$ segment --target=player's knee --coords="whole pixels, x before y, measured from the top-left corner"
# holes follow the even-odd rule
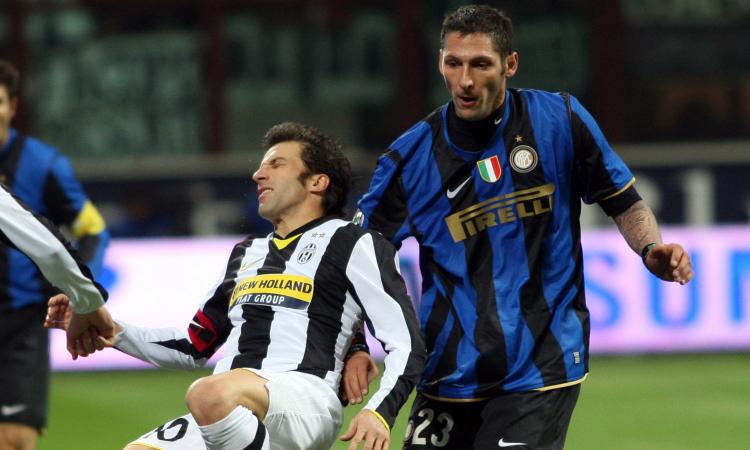
[[[5,450],[32,450],[36,447],[36,443],[38,432],[33,428],[25,426],[5,424],[0,426],[0,449]]]
[[[197,380],[191,385],[186,394],[186,403],[188,408],[198,423],[202,425],[216,422],[228,414],[236,405],[232,397],[232,391],[231,386],[227,386],[223,379],[211,376]]]
[[[153,450],[153,447],[143,446],[145,445],[133,444],[129,444],[122,450]]]

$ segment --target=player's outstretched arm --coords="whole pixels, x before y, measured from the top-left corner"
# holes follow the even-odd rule
[[[381,419],[372,411],[368,409],[363,409],[351,420],[348,430],[339,438],[343,441],[351,441],[348,450],[356,450],[361,442],[365,443],[363,449],[382,450],[389,450],[390,433]]]
[[[71,297],[74,310],[80,313],[93,312],[103,305],[107,295],[105,290],[93,280],[90,270],[75,257],[76,253],[52,223],[43,217],[28,209],[21,203],[4,187],[0,186],[0,241],[17,249],[33,260],[46,279]]]

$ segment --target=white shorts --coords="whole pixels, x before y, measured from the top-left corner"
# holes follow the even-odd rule
[[[343,408],[337,396],[324,380],[312,375],[298,372],[268,373],[252,369],[247,369],[268,380],[266,387],[269,393],[269,408],[263,422],[269,434],[271,450],[329,450],[337,437],[343,418]],[[198,427],[192,415],[188,414],[168,422],[131,442],[159,450],[205,450],[206,448]]]

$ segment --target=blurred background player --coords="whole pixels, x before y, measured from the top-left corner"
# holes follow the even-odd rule
[[[641,256],[647,269],[663,280],[686,284],[693,276],[689,255],[677,244],[663,244],[654,215],[633,187],[635,178],[607,142],[593,118],[573,95],[507,88],[507,81],[519,68],[519,54],[512,50],[512,21],[498,10],[486,5],[468,5],[446,15],[442,26],[439,70],[452,99],[393,142],[387,152],[380,157],[368,191],[361,199],[355,221],[380,232],[397,245],[411,235],[420,243],[423,292],[419,314],[429,356],[412,409],[404,449],[486,449],[504,447],[561,450],[581,384],[588,372],[589,346],[589,315],[584,296],[582,251],[580,241],[580,202],[597,203],[615,222],[630,247]]]
[[[0,246],[0,300],[0,377],[0,449],[34,449],[39,432],[46,425],[49,372],[48,333],[43,326],[47,301],[52,291],[33,262],[19,251],[4,245]],[[22,133],[10,126],[18,108],[19,90],[19,73],[10,62],[0,60],[0,181],[27,206],[37,213],[48,218],[57,226],[66,227],[75,239],[80,256],[96,276],[101,268],[103,255],[109,239],[103,218],[87,197],[67,158],[54,148]]]

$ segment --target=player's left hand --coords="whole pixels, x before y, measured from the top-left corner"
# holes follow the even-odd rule
[[[377,365],[372,357],[369,353],[362,351],[354,353],[346,359],[341,384],[341,397],[350,404],[358,404],[362,402],[365,395],[367,395],[369,385],[379,373]]]
[[[356,450],[359,446],[360,441],[364,443],[363,450],[388,450],[390,434],[382,421],[377,417],[373,411],[367,409],[363,409],[353,418],[346,433],[339,438],[343,441],[351,441],[348,450]]]
[[[682,285],[686,284],[692,279],[694,275],[689,254],[679,244],[672,243],[668,244],[657,244],[653,246],[646,256],[644,263],[650,272],[663,280],[677,282]]]

